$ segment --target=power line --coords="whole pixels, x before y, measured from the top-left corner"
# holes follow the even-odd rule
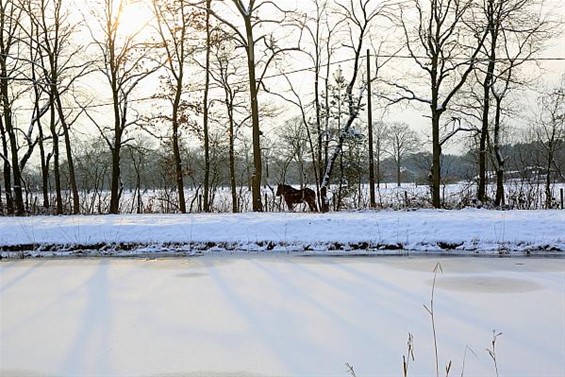
[[[533,57],[529,58],[518,59],[502,58],[498,58],[494,60],[500,62],[515,60],[518,60],[522,62],[530,62],[565,61],[565,57]],[[290,71],[280,72],[264,76],[263,79],[271,79],[308,71],[314,71],[316,67],[312,66],[310,67],[298,68]],[[379,55],[375,55],[374,58],[399,59],[426,59],[429,57],[423,56],[401,55],[393,55],[381,54]],[[152,100],[166,100],[166,98],[162,98],[151,96],[149,97],[142,97],[128,100],[128,102],[142,102]],[[355,58],[346,58],[319,65],[322,67],[331,66],[355,60]],[[83,107],[89,109],[114,105],[113,102],[105,102],[103,103],[93,104]],[[192,89],[182,92],[185,93],[198,93],[204,90],[200,88],[198,89]],[[235,85],[247,84],[248,80],[241,80],[230,84]],[[66,106],[65,110],[81,109],[81,107],[71,106]],[[221,89],[222,87],[218,84],[213,84],[209,86],[213,89]],[[486,58],[484,59],[476,59],[477,62],[487,62],[490,60]],[[462,60],[469,60],[465,58],[451,58],[451,60]],[[30,111],[35,110],[32,108],[25,108],[22,110]],[[367,56],[361,56],[360,59],[365,60]]]

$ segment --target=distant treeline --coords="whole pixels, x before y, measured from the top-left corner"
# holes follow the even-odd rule
[[[123,197],[131,198],[149,192],[161,192],[168,196],[169,206],[165,206],[169,211],[178,212],[175,196],[176,186],[170,159],[170,151],[162,148],[142,148],[138,146],[127,148],[122,159],[122,175],[121,188]],[[75,158],[78,187],[85,197],[98,197],[102,202],[107,199],[111,174],[110,168],[111,156],[107,150],[93,143],[82,148]],[[508,181],[519,181],[525,187],[538,188],[535,192],[544,193],[539,187],[544,185],[548,173],[543,167],[543,145],[537,142],[506,145],[501,149],[507,158],[508,170],[505,175]],[[346,152],[336,175],[336,183],[331,187],[332,209],[355,209],[369,204],[358,196],[358,192],[365,190],[368,183],[367,158],[361,154],[348,157]],[[431,153],[418,152],[406,155],[400,167],[401,175],[397,176],[397,164],[393,158],[387,157],[378,162],[380,174],[377,181],[382,187],[394,187],[401,184],[410,183],[423,186],[429,185],[429,167],[431,163]],[[283,151],[274,155],[265,158],[263,186],[267,192],[279,183],[286,183],[296,186],[316,187],[311,160],[298,161],[281,158]],[[477,172],[477,151],[472,151],[462,155],[446,154],[442,156],[442,184],[466,183],[465,187],[476,188]],[[202,183],[204,175],[204,158],[201,149],[184,149],[186,190],[196,193],[190,206],[191,211],[202,211]],[[212,211],[229,210],[223,201],[214,206],[213,200],[219,192],[227,190],[230,185],[228,157],[224,149],[218,148],[213,154],[211,176]],[[27,205],[31,212],[51,212],[41,206],[41,171],[37,169],[28,169],[24,177]],[[249,194],[253,165],[245,154],[235,157],[239,207]],[[565,176],[557,169],[552,169],[549,173],[552,184],[565,182]],[[61,163],[62,187],[69,187],[67,163]],[[558,166],[565,167],[565,148],[561,147],[555,157]],[[104,212],[104,208],[88,207],[88,200],[80,212],[89,213]],[[543,207],[544,200],[537,200],[530,206]],[[416,206],[429,206],[430,202],[420,201]],[[490,173],[489,182],[494,184],[494,173]],[[67,199],[66,211],[70,211],[70,203]],[[467,189],[464,196],[470,196]],[[55,185],[51,178],[50,186]],[[556,197],[554,206],[559,203]],[[140,213],[149,210],[145,207]]]

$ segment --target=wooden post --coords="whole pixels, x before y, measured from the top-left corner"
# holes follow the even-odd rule
[[[370,203],[370,207],[372,208],[376,207],[375,192],[374,160],[373,142],[372,111],[372,102],[370,70],[370,51],[371,50],[367,49],[367,102],[368,130],[369,164],[369,185]]]

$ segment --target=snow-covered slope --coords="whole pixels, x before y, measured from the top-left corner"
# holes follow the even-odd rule
[[[315,253],[386,253],[427,252],[472,253],[541,253],[562,254],[565,249],[565,210],[527,211],[505,211],[466,209],[462,210],[377,211],[344,212],[324,214],[292,213],[199,214],[177,215],[38,216],[21,218],[0,217],[0,249],[2,257],[66,255],[134,255],[147,253],[182,254],[209,251],[271,251]]]

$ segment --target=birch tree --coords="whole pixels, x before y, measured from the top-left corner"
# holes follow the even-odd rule
[[[343,151],[344,142],[348,137],[354,123],[358,117],[360,112],[364,88],[363,84],[357,96],[354,92],[355,87],[358,83],[359,74],[362,64],[361,59],[361,55],[363,51],[363,43],[369,31],[370,26],[378,17],[386,17],[389,5],[387,1],[378,3],[370,0],[362,0],[358,2],[351,0],[345,3],[336,2],[341,17],[343,18],[348,30],[348,41],[343,45],[350,50],[353,56],[350,68],[349,76],[345,92],[345,96],[347,107],[347,114],[336,143],[327,160],[325,166],[324,173],[321,177],[320,190],[321,199],[322,203],[321,210],[325,212],[329,211],[329,199],[327,193],[335,167],[336,161]]]

